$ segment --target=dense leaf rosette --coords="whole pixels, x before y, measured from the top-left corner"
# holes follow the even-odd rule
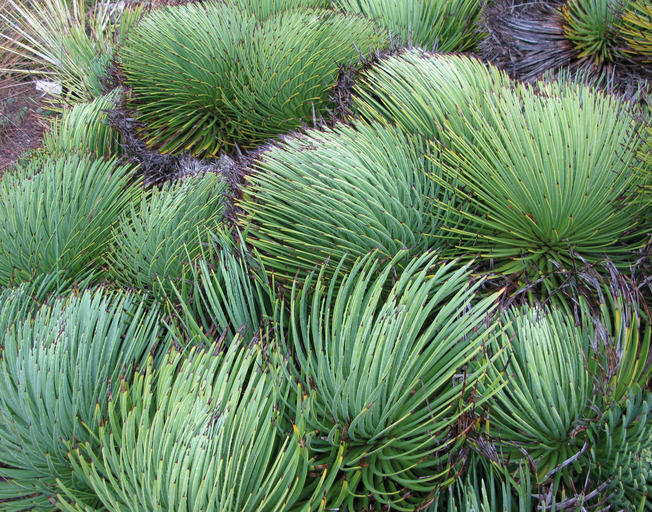
[[[405,248],[415,255],[432,248],[444,248],[448,235],[441,227],[447,225],[446,210],[439,203],[447,205],[454,200],[446,187],[433,177],[440,173],[433,159],[426,158],[431,152],[426,139],[406,135],[401,130],[376,124],[359,123],[353,126],[338,125],[334,130],[316,131],[291,139],[262,153],[255,165],[255,172],[247,177],[248,182],[241,205],[246,212],[247,240],[258,250],[267,270],[288,280],[305,275],[328,258],[339,260],[346,254],[356,257],[375,249],[390,259]]]
[[[284,512],[296,501],[306,482],[309,464],[301,417],[289,426],[290,432],[283,431],[279,422],[283,415],[278,393],[264,368],[263,346],[244,346],[236,339],[229,349],[221,353],[219,341],[183,354],[173,349],[160,367],[150,365],[136,376],[132,385],[123,385],[109,405],[109,421],[99,428],[96,449],[95,442],[80,443],[72,456],[76,463],[76,475],[88,482],[112,512],[144,510],[206,512]]]
[[[109,272],[113,279],[125,286],[140,289],[171,290],[171,283],[179,284],[186,267],[203,253],[208,253],[211,233],[221,229],[225,204],[225,183],[218,174],[208,173],[203,175],[192,176],[177,182],[168,182],[159,189],[155,188],[145,192],[140,203],[132,203],[129,209],[122,214],[119,223],[113,230],[113,245],[106,258],[109,263]]]
[[[141,190],[132,177],[133,166],[120,165],[114,160],[106,161],[72,153],[66,156],[39,158],[31,160],[14,173],[6,173],[0,181],[0,285],[7,286],[30,280],[33,276],[66,270],[68,278],[80,280],[92,273],[108,249],[111,239],[111,230],[131,202],[140,196]]]
[[[486,110],[472,112],[467,123],[476,130],[473,140],[452,133],[449,147],[442,149],[442,161],[448,181],[457,180],[475,207],[460,213],[474,221],[463,235],[464,249],[492,260],[498,271],[508,274],[530,272],[530,276],[546,275],[560,267],[566,271],[572,269],[575,253],[591,264],[609,256],[619,268],[627,268],[632,250],[643,245],[645,226],[639,225],[640,202],[635,199],[648,174],[637,165],[636,150],[640,144],[640,126],[624,103],[613,96],[597,92],[588,86],[563,84],[542,85],[539,90],[522,85],[514,91],[505,89],[487,92]]]
[[[184,151],[203,156],[213,156],[226,146],[253,146],[265,140],[299,128],[303,123],[327,112],[329,92],[335,84],[339,65],[353,65],[362,53],[386,44],[386,37],[380,35],[372,22],[360,17],[344,15],[325,10],[285,11],[262,20],[234,5],[212,2],[159,10],[142,22],[120,54],[127,84],[134,93],[133,106],[145,128],[142,135],[162,152],[178,153]]]
[[[75,504],[98,506],[99,500],[90,487],[72,473],[72,464],[68,458],[69,450],[77,444],[92,440],[105,420],[111,394],[118,392],[121,379],[129,379],[134,368],[145,361],[158,343],[162,342],[163,329],[158,309],[145,305],[140,298],[131,294],[111,294],[99,290],[64,299],[59,299],[9,326],[2,321],[2,358],[0,362],[0,476],[4,479],[0,484],[0,498],[13,498],[2,506],[2,510],[19,512],[26,510],[51,511],[53,502],[60,500],[64,488],[75,489]],[[3,311],[20,311],[10,302],[22,299],[18,293],[9,301],[3,300]]]
[[[402,45],[412,45],[421,48],[443,52],[461,52],[471,50],[482,36],[476,24],[479,20],[482,3],[476,0],[334,0],[334,5],[346,12],[360,14],[377,21],[382,26],[386,27],[392,37],[398,38],[398,43]]]
[[[478,364],[476,371],[466,373],[467,364],[482,352],[483,347],[492,342],[491,325],[478,329],[491,311],[495,296],[473,301],[480,283],[471,286],[469,269],[453,263],[441,263],[432,252],[412,259],[406,251],[387,263],[381,264],[376,255],[358,259],[337,288],[332,280],[326,282],[324,269],[308,278],[302,289],[293,289],[286,336],[279,340],[295,363],[294,376],[310,394],[303,414],[309,426],[318,432],[310,445],[321,457],[329,472],[340,470],[340,479],[325,499],[327,507],[361,511],[370,499],[391,504],[393,509],[410,510],[438,487],[450,484],[456,476],[454,457],[449,458],[464,440],[465,416],[473,407],[466,392],[474,387],[483,376],[483,363]],[[277,317],[280,326],[286,325],[283,310],[279,308]],[[397,271],[397,262],[405,258],[405,271]]]

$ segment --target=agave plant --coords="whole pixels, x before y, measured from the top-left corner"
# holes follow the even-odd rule
[[[334,130],[313,131],[303,136],[286,139],[283,144],[273,147],[261,154],[253,173],[248,176],[240,205],[245,212],[246,240],[257,249],[267,270],[280,278],[292,281],[297,275],[301,278],[329,257],[337,261],[347,254],[356,257],[375,249],[390,258],[407,248],[414,254],[445,245],[446,237],[441,228],[446,224],[445,208],[438,208],[435,204],[453,201],[446,188],[433,178],[439,171],[433,160],[426,158],[430,150],[425,139],[407,136],[399,130],[377,124],[358,123],[353,126],[338,125]]]
[[[584,327],[594,338],[594,343],[599,343],[600,377],[596,383],[600,393],[609,402],[619,403],[626,399],[632,388],[648,386],[652,372],[652,365],[648,359],[652,346],[651,318],[637,289],[612,267],[608,265],[607,272],[611,275],[608,284],[601,283],[595,290],[589,292],[591,276],[578,286],[584,293],[577,290],[571,300],[567,298],[556,303],[561,304],[568,314],[576,314],[577,309],[591,316],[593,325]],[[599,269],[592,269],[596,274]],[[584,269],[580,275],[585,273]]]
[[[591,424],[587,433],[587,443],[592,448],[580,463],[583,467],[587,478],[593,470],[594,488],[604,487],[609,495],[609,503],[612,507],[627,510],[652,510],[652,502],[649,497],[649,491],[652,485],[652,394],[648,391],[642,391],[638,385],[634,385],[623,402],[608,409],[599,421]]]
[[[32,314],[24,321],[20,319],[3,332],[0,389],[0,497],[10,500],[2,503],[2,509],[9,512],[31,510],[50,511],[58,500],[68,500],[62,496],[63,489],[75,489],[79,506],[97,507],[100,503],[92,489],[72,473],[73,467],[68,457],[71,446],[93,439],[97,430],[106,420],[108,402],[112,393],[117,393],[122,379],[128,379],[135,366],[142,364],[158,343],[166,343],[157,308],[146,308],[139,297],[130,294],[111,294],[97,290],[57,300]]]
[[[616,10],[618,6],[617,0],[568,0],[561,10],[565,37],[571,42],[578,53],[577,58],[586,58],[593,61],[596,66],[616,60],[618,56],[618,46],[617,35],[614,27],[619,14]]]
[[[107,111],[113,108],[120,94],[119,88],[106,95],[98,98],[88,103],[81,103],[63,112],[62,117],[54,119],[42,142],[42,149],[49,154],[66,154],[72,152],[77,152],[81,154],[92,154],[98,157],[105,157],[118,156],[122,154],[121,138],[118,132],[109,126]]]
[[[584,499],[599,499],[605,489],[627,488],[628,498],[634,498],[633,488],[645,487],[650,460],[649,453],[636,454],[638,448],[649,450],[649,418],[650,398],[640,394],[640,383],[645,384],[649,378],[648,371],[639,373],[640,381],[628,379],[625,386],[608,385],[632,370],[626,365],[645,366],[651,341],[649,331],[639,346],[621,344],[605,316],[593,320],[587,312],[582,312],[578,324],[573,314],[561,309],[538,306],[508,312],[504,320],[507,327],[501,343],[498,357],[491,366],[490,379],[504,380],[505,385],[489,403],[490,426],[486,428],[500,446],[492,452],[505,458],[498,463],[505,465],[519,461],[530,467],[538,484],[552,485],[547,492],[563,501],[571,491]],[[625,483],[610,482],[617,467],[630,472]],[[620,372],[612,370],[614,354],[620,364]],[[616,309],[609,316],[617,319],[623,312]]]
[[[359,52],[382,46],[386,38],[376,33],[376,26],[367,20],[323,10],[284,12],[259,21],[250,13],[235,6],[212,2],[158,10],[140,24],[121,53],[126,82],[132,89],[135,97],[134,107],[145,128],[143,134],[149,145],[154,145],[162,152],[179,153],[185,150],[200,156],[214,156],[224,147],[251,147],[267,139],[297,129],[305,122],[326,113],[329,91],[334,87],[339,65],[350,65],[358,59]]]
[[[360,14],[375,20],[382,26],[386,27],[390,34],[398,39],[395,43],[443,52],[461,52],[471,50],[483,35],[477,29],[482,3],[476,0],[334,0],[334,6],[348,13]]]
[[[386,264],[380,264],[377,254],[358,259],[344,276],[340,287],[325,279],[325,267],[308,278],[301,288],[293,288],[287,320],[282,305],[277,309],[278,340],[295,365],[291,367],[292,374],[309,395],[303,416],[316,434],[310,445],[329,474],[339,471],[341,475],[324,496],[322,506],[328,509],[360,510],[374,502],[389,504],[396,510],[411,510],[438,487],[450,484],[456,479],[455,454],[464,438],[463,430],[474,420],[466,415],[474,407],[466,393],[475,387],[483,374],[481,362],[475,372],[466,372],[466,365],[481,352],[483,344],[491,344],[491,325],[482,337],[474,333],[492,308],[495,297],[487,297],[471,305],[480,282],[470,286],[469,269],[453,263],[439,263],[436,254],[426,253],[405,264],[405,270],[395,275],[398,261],[410,257],[406,251]]]
[[[203,350],[193,349],[185,356],[173,350],[159,368],[150,365],[135,377],[133,384],[122,386],[109,405],[109,421],[99,428],[97,442],[79,443],[72,455],[75,465],[75,475],[89,483],[110,511],[171,510],[241,512],[286,510],[293,505],[306,480],[309,465],[302,418],[297,417],[289,432],[281,431],[279,421],[283,413],[277,391],[266,372],[262,346],[245,347],[236,339],[226,352],[221,352],[219,341],[209,345]],[[74,506],[64,506],[63,510],[84,510]]]
[[[641,56],[643,64],[652,62],[652,6],[644,0],[628,0],[624,2],[622,15],[617,22],[617,30],[620,37],[625,43],[624,53],[634,57]]]
[[[450,146],[442,149],[445,176],[459,181],[476,208],[459,213],[474,220],[470,229],[463,233],[463,246],[493,261],[494,268],[501,273],[520,275],[527,273],[529,278],[550,275],[560,266],[566,272],[573,268],[574,252],[590,264],[609,256],[619,268],[627,268],[631,251],[642,244],[644,227],[638,224],[641,205],[633,199],[648,175],[637,166],[636,151],[640,144],[639,135],[640,127],[625,104],[613,96],[597,92],[587,86],[550,83],[536,90],[528,86],[519,86],[516,91],[498,90],[491,94],[484,112],[472,112],[469,126],[475,129],[474,140],[452,133]]]
[[[120,220],[113,229],[111,250],[106,253],[108,272],[118,283],[131,288],[150,290],[155,289],[159,292],[171,291],[171,284],[178,283],[184,273],[184,268],[206,251],[211,231],[222,230],[226,185],[219,175],[208,173],[203,175],[189,177],[181,181],[165,183],[160,189],[151,189],[142,196],[140,203],[134,202],[120,215]]]
[[[490,403],[491,433],[501,439],[503,452],[520,458],[524,449],[529,459],[536,461],[536,477],[539,482],[556,473],[555,468],[574,457],[582,448],[584,436],[578,435],[600,414],[595,410],[597,398],[593,380],[599,373],[599,360],[596,347],[592,346],[591,331],[574,325],[574,318],[559,310],[536,307],[529,307],[509,314],[505,320],[507,328],[500,344],[501,350],[490,372],[493,378],[504,379],[506,384]]]
[[[42,69],[18,69],[23,72],[48,76],[67,91],[65,98],[70,102],[89,101],[107,92],[101,81],[113,56],[114,48],[128,32],[130,28],[142,15],[142,7],[130,8],[120,13],[119,3],[99,2],[91,9],[87,0],[43,0],[38,2],[15,0],[8,0],[13,9],[0,14],[0,18],[11,32],[0,35],[3,40],[7,40],[10,44],[5,47],[8,51],[18,54],[21,58],[34,63]]]
[[[27,281],[40,274],[65,271],[68,278],[81,280],[89,275],[108,249],[111,238],[111,230],[131,202],[137,200],[141,192],[137,182],[132,179],[132,166],[117,164],[115,160],[104,161],[74,154],[56,158],[40,158],[31,160],[14,173],[4,175],[0,181],[0,202],[2,213],[0,220],[0,285],[7,286]]]
[[[450,132],[472,139],[477,129],[469,124],[470,112],[484,113],[489,107],[485,100],[485,92],[512,86],[505,73],[474,58],[461,55],[445,55],[431,54],[418,50],[409,50],[383,60],[368,70],[358,81],[354,89],[354,109],[367,120],[376,120],[395,124],[409,133],[418,134],[426,138],[445,141]]]
[[[634,100],[639,100],[642,90],[647,89],[651,74],[646,57],[638,51],[645,51],[646,30],[650,27],[645,12],[646,0],[641,0],[642,9],[635,5],[636,0],[558,0],[534,2],[503,0],[493,0],[484,7],[482,24],[489,35],[480,44],[482,57],[506,70],[515,78],[531,83],[546,77],[570,76]]]
[[[67,295],[71,293],[76,284],[66,280],[58,273],[40,275],[32,281],[12,288],[1,288],[0,293],[0,336],[4,336],[10,327],[28,318],[51,299],[55,297]]]

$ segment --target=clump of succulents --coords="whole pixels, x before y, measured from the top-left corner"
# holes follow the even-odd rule
[[[309,10],[283,11],[262,19],[236,5],[208,2],[158,10],[148,17],[136,28],[121,52],[121,63],[126,83],[133,95],[132,105],[144,127],[143,138],[162,152],[179,153],[183,151],[202,156],[214,156],[222,149],[238,146],[249,148],[273,137],[293,131],[318,116],[327,115],[330,91],[335,85],[339,66],[354,65],[362,52],[367,54],[386,44],[386,37],[379,33],[374,23],[366,19],[325,10]]]

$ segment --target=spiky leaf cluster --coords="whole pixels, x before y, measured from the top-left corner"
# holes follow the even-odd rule
[[[142,16],[143,7],[131,6],[127,8],[118,2],[99,2],[91,8],[90,3],[83,0],[45,0],[41,2],[18,0],[9,0],[10,9],[0,12],[0,18],[6,28],[2,28],[1,40],[13,43],[5,49],[43,68],[43,73],[62,87],[63,99],[69,103],[90,101],[108,92],[104,82],[115,48],[124,38],[130,29]],[[34,69],[20,70],[31,75]]]
[[[617,36],[614,26],[618,17],[617,8],[619,3],[615,0],[568,0],[561,9],[565,37],[572,43],[577,52],[577,58],[581,59],[586,57],[598,66],[606,62],[613,62],[617,57]]]
[[[355,258],[375,249],[390,259],[406,247],[414,255],[430,248],[442,247],[446,241],[446,233],[441,229],[446,222],[445,211],[432,204],[450,200],[445,187],[431,176],[438,174],[438,168],[428,156],[430,152],[427,141],[417,138],[412,139],[400,130],[376,124],[360,124],[352,126],[339,125],[333,130],[313,131],[303,136],[288,139],[262,153],[255,165],[256,171],[248,176],[243,199],[240,204],[247,216],[247,241],[257,248],[268,271],[289,280],[298,275],[303,276],[329,257],[339,261],[346,253]]]
[[[334,6],[346,12],[360,14],[377,21],[389,31],[390,35],[398,39],[398,44],[445,52],[459,52],[471,50],[481,37],[476,25],[480,17],[481,3],[476,0],[334,0]]]
[[[273,314],[272,299],[275,295],[270,281],[263,268],[262,263],[241,248],[237,249],[221,248],[212,259],[199,259],[191,268],[178,290],[179,309],[181,310],[180,320],[184,325],[188,338],[194,339],[206,336],[223,338],[228,345],[237,334],[241,340],[248,341],[257,336],[268,318]]]
[[[637,168],[636,149],[639,144],[639,126],[626,106],[613,96],[600,93],[581,85],[553,85],[544,95],[524,85],[514,90],[499,90],[488,94],[485,112],[472,112],[466,123],[476,129],[474,139],[453,135],[450,147],[443,150],[442,162],[450,177],[458,180],[477,208],[468,214],[474,221],[473,228],[464,233],[464,245],[493,260],[498,270],[507,274],[527,269],[544,275],[555,270],[554,261],[567,271],[573,266],[573,253],[577,253],[587,262],[597,262],[608,256],[622,268],[626,268],[629,253],[644,242],[637,214],[641,209],[634,198],[647,176]]]
[[[148,365],[146,371],[138,374],[131,385],[123,385],[109,405],[109,422],[100,426],[97,438],[99,450],[93,442],[80,443],[72,456],[75,461],[75,473],[87,481],[111,511],[148,510],[229,511],[286,511],[297,499],[306,481],[308,466],[307,449],[302,439],[305,432],[300,417],[289,432],[284,432],[278,422],[281,415],[274,385],[265,371],[261,346],[243,347],[237,338],[226,352],[220,352],[219,343],[214,343],[201,350],[192,350],[185,356],[174,350],[158,368]]]
[[[553,260],[568,270],[572,265],[572,252],[579,253],[586,261],[595,262],[607,255],[626,267],[628,254],[643,243],[642,227],[638,214],[644,206],[634,199],[650,172],[639,165],[636,154],[640,144],[640,124],[626,104],[610,95],[599,93],[585,85],[562,82],[539,85],[537,89],[521,85],[510,86],[509,78],[494,68],[462,56],[443,56],[412,50],[387,59],[367,73],[357,87],[356,109],[366,118],[392,122],[419,137],[432,139],[433,150],[427,158],[434,158],[441,167],[431,177],[443,186],[455,184],[458,196],[449,206],[439,203],[437,208],[452,208],[459,219],[454,221],[448,216],[445,228],[463,237],[459,250],[482,256],[493,263],[495,269],[505,274],[529,272],[531,278],[557,270]]]
[[[99,97],[88,103],[81,103],[64,112],[60,118],[55,118],[52,123],[50,129],[46,134],[42,143],[43,150],[49,154],[68,154],[72,152],[83,154],[92,154],[98,157],[109,157],[122,155],[121,138],[118,132],[109,125],[107,111],[113,109],[121,91],[117,89],[106,95]]]
[[[359,51],[367,52],[385,44],[385,39],[368,20],[324,10],[285,12],[260,20],[250,13],[233,5],[210,2],[157,11],[141,23],[121,52],[122,64],[128,86],[132,88],[135,98],[134,106],[145,127],[144,138],[162,152],[178,153],[186,150],[196,155],[212,156],[225,147],[250,147],[270,138],[296,129],[306,122],[327,112],[329,92],[335,84],[338,65],[352,65],[359,57]]]
[[[629,0],[624,3],[623,11],[618,23],[618,31],[620,36],[625,42],[624,52],[630,55],[643,57],[642,62],[647,63],[652,62],[652,6],[644,0]]]
[[[417,49],[407,51],[383,60],[365,72],[354,88],[354,109],[368,121],[376,120],[397,125],[409,133],[417,134],[427,139],[445,141],[450,131],[472,140],[476,130],[468,121],[470,114],[476,111],[483,112],[489,108],[484,95],[489,91],[511,87],[511,81],[505,73],[476,59],[462,55],[442,55],[428,53]]]
[[[131,166],[118,164],[115,160],[105,161],[75,154],[65,156],[45,157],[31,160],[14,173],[4,175],[0,181],[0,285],[7,286],[30,280],[37,275],[65,270],[69,278],[81,280],[88,275],[104,256],[109,246],[112,229],[131,201],[139,197],[140,189],[133,179]]]
[[[510,312],[505,317],[506,329],[499,344],[500,352],[491,366],[489,382],[494,378],[506,383],[489,403],[489,419],[486,431],[492,435],[498,447],[493,453],[496,461],[502,465],[516,463],[528,465],[539,483],[552,485],[554,495],[561,489],[582,489],[588,503],[606,489],[617,490],[619,497],[630,505],[639,503],[635,489],[646,488],[649,471],[650,395],[640,391],[640,385],[649,379],[647,356],[651,342],[649,328],[635,346],[629,344],[626,331],[639,329],[635,323],[625,330],[620,326],[611,326],[606,314],[618,319],[622,310],[607,311],[613,304],[597,318],[582,310],[578,323],[571,313],[554,307],[524,308]],[[620,471],[619,480],[613,480],[613,471]],[[636,367],[640,367],[635,377],[628,375]],[[480,394],[486,389],[481,381]],[[498,453],[506,459],[500,462]],[[609,503],[616,503],[612,496]]]
[[[217,174],[209,173],[203,175],[193,176],[177,182],[168,182],[160,188],[151,189],[143,194],[140,204],[134,202],[122,214],[112,233],[113,244],[106,258],[109,263],[108,273],[118,282],[127,287],[149,290],[170,290],[170,283],[179,283],[183,276],[185,268],[202,254],[210,252],[208,247],[212,232],[222,231],[226,184]]]
[[[260,19],[264,19],[277,14],[283,11],[294,11],[304,9],[327,9],[330,5],[330,0],[225,0],[225,3],[230,3],[250,12]]]
[[[451,455],[464,439],[462,423],[470,407],[465,391],[472,389],[483,375],[481,362],[475,372],[466,373],[466,365],[480,353],[484,344],[491,344],[491,326],[476,332],[491,310],[494,296],[472,305],[473,294],[479,285],[469,286],[469,270],[454,263],[439,263],[436,254],[428,253],[413,259],[405,251],[384,265],[379,263],[378,254],[356,260],[339,287],[331,280],[326,280],[325,268],[308,278],[301,290],[293,289],[286,337],[279,340],[295,361],[294,376],[311,395],[302,416],[318,434],[312,441],[311,448],[323,454],[321,460],[329,461],[342,475],[327,495],[330,506],[342,506],[348,510],[359,510],[374,500],[400,510],[410,510],[441,485],[449,485],[455,478],[455,464]],[[407,259],[396,280],[392,281],[398,261]],[[277,318],[281,326],[285,324],[283,310],[279,308]]]
[[[100,291],[57,300],[9,326],[3,322],[0,391],[0,477],[0,498],[12,498],[1,507],[6,511],[52,510],[52,503],[60,500],[65,489],[75,489],[76,503],[99,506],[97,497],[83,481],[74,475],[68,453],[76,443],[91,440],[106,417],[110,395],[119,390],[119,382],[144,361],[160,341],[162,328],[157,309],[145,307],[141,299],[131,294],[111,294]],[[3,310],[11,311],[11,305],[5,302]]]

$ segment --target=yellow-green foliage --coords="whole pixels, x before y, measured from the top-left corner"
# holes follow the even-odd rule
[[[652,4],[647,0],[628,0],[621,18],[618,23],[619,34],[626,43],[625,52],[632,55],[640,55],[645,57],[645,62],[652,63]]]
[[[564,35],[573,45],[578,53],[577,57],[591,60],[597,65],[607,62],[613,62],[617,55],[617,43],[614,25],[617,18],[615,9],[616,5],[615,0],[570,0],[561,8],[561,14],[563,21]]]

